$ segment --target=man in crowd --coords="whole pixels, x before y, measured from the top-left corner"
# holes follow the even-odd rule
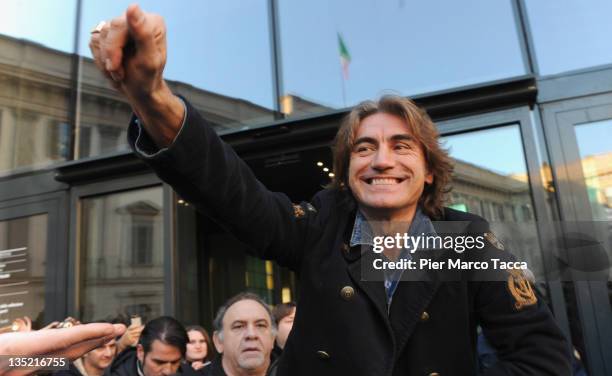
[[[113,338],[87,353],[80,358],[71,363],[70,368],[67,370],[58,371],[53,374],[56,376],[102,376],[104,373],[106,368],[110,366],[117,353],[117,340]]]
[[[162,17],[145,13],[134,4],[122,15],[93,29],[90,45],[96,64],[128,101],[136,114],[127,131],[132,149],[166,182],[204,214],[211,216],[249,246],[249,252],[261,258],[273,260],[297,272],[300,278],[299,305],[291,335],[278,364],[278,375],[466,375],[476,373],[476,326],[480,325],[491,344],[497,349],[499,360],[486,375],[569,375],[569,346],[544,303],[538,299],[520,271],[496,270],[487,282],[473,270],[455,274],[456,280],[444,281],[433,271],[421,280],[410,269],[402,273],[413,281],[400,281],[400,275],[369,270],[377,257],[363,228],[372,228],[376,234],[393,235],[389,230],[401,227],[409,235],[436,232],[433,220],[460,225],[463,233],[486,235],[485,249],[481,253],[467,252],[461,255],[465,260],[492,255],[505,260],[512,259],[481,217],[443,207],[452,169],[450,158],[440,145],[438,132],[428,116],[407,98],[387,97],[355,106],[339,129],[334,150],[334,180],[331,188],[319,192],[310,203],[293,204],[286,195],[268,191],[187,101],[174,95],[162,77],[166,58],[166,30]],[[391,259],[406,259],[405,249],[391,247],[384,255]],[[373,272],[375,278],[365,278],[362,271]]]
[[[128,347],[116,357],[111,366],[107,368],[105,374],[109,376],[168,376],[179,372],[179,368],[187,373],[192,367],[181,367],[181,362],[185,355],[188,338],[184,327],[176,320],[170,317],[160,317],[148,322],[143,329],[136,347]]]
[[[290,332],[293,326],[294,318],[295,320],[296,305],[293,301],[287,303],[283,303],[276,305],[272,312],[277,328],[277,333],[274,348],[272,354],[272,360],[279,358],[284,348]]]
[[[259,296],[251,293],[241,293],[229,299],[218,311],[213,323],[214,332],[213,339],[216,348],[220,355],[213,363],[203,369],[205,376],[263,376],[267,374],[271,363],[270,356],[273,347],[276,329],[270,308]]]

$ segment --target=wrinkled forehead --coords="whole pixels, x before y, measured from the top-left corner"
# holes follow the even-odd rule
[[[237,321],[246,322],[256,322],[264,319],[270,325],[270,317],[267,310],[257,301],[249,299],[245,299],[235,303],[228,308],[223,319],[223,327],[228,326]]]
[[[396,115],[380,112],[364,117],[353,131],[353,140],[355,141],[361,138],[370,138],[378,140],[382,140],[391,139],[395,136],[404,135],[414,138],[413,130],[406,120]]]

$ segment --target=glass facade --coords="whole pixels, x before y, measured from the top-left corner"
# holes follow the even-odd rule
[[[58,1],[47,0],[39,1],[4,1],[0,19],[0,92],[0,176],[14,172],[44,167],[52,163],[65,160],[70,158],[71,136],[71,117],[74,112],[71,108],[72,67],[69,55],[73,51],[76,21],[76,0]]]
[[[455,161],[455,166],[450,199],[450,207],[480,215],[490,222],[492,230],[505,246],[521,261],[526,261],[538,281],[545,281],[545,272],[530,187],[524,150],[519,125],[517,124],[448,136],[443,139]],[[520,237],[515,236],[520,233]]]
[[[575,131],[584,178],[593,219],[600,221],[607,221],[612,220],[612,145],[609,140],[612,140],[612,120],[581,124],[575,127]]]
[[[596,287],[568,283],[561,288],[549,282],[542,254],[542,220],[567,218],[578,205],[590,220],[609,221],[612,217],[611,146],[612,93],[605,80],[586,83],[580,98],[564,93],[518,100],[522,92],[502,93],[500,82],[532,80],[534,90],[548,89],[557,74],[560,80],[590,71],[612,80],[612,50],[607,48],[611,27],[606,17],[612,9],[608,1],[438,0],[428,2],[347,0],[300,2],[273,0],[186,1],[175,3],[145,0],[140,7],[163,16],[168,29],[168,57],[165,76],[174,92],[184,95],[237,148],[260,181],[272,191],[283,191],[295,202],[310,199],[333,175],[330,147],[341,109],[387,93],[421,97],[445,125],[440,128],[456,164],[451,207],[478,214],[490,221],[496,234],[519,258],[528,262],[562,327],[579,339],[575,345],[594,369],[600,369],[593,332],[609,333],[610,277]],[[246,255],[248,247],[176,196],[147,170],[140,176],[129,176],[136,165],[121,165],[127,151],[126,133],[131,107],[94,66],[88,46],[91,27],[122,13],[130,2],[82,0],[8,0],[0,17],[0,209],[17,207],[25,201],[48,202],[48,195],[63,196],[57,205],[61,215],[22,213],[0,220],[0,327],[23,314],[32,317],[40,328],[43,318],[71,314],[85,321],[137,314],[146,319],[168,313],[185,322],[209,326],[218,307],[230,296],[246,290],[258,293],[270,304],[297,300],[298,276],[276,264]],[[588,116],[571,118],[571,132],[559,132],[562,117],[573,110],[588,108]],[[485,85],[486,104],[461,102]],[[474,126],[465,120],[480,116],[504,119]],[[505,117],[514,110],[526,110],[530,120]],[[71,182],[51,175],[72,168]],[[611,97],[593,105],[585,102],[603,93]],[[106,190],[80,191],[101,182]],[[549,105],[562,108],[552,116],[546,116]],[[272,125],[252,133],[239,132]],[[55,266],[63,276],[50,275]],[[450,116],[435,111],[450,108]],[[59,297],[50,305],[49,296]],[[527,62],[535,61],[534,72]]]
[[[272,121],[274,117],[274,101],[272,93],[272,74],[267,4],[265,0],[208,2],[189,0],[177,5],[169,2],[143,1],[138,4],[146,11],[163,15],[168,32],[167,37],[168,53],[164,76],[175,93],[185,95],[200,112],[205,115],[220,132],[238,130],[249,125]],[[97,69],[93,63],[88,45],[91,29],[102,19],[111,19],[124,12],[131,1],[100,2],[84,0],[81,27],[79,33],[80,77],[80,120],[77,125],[77,159],[127,149],[125,130],[131,114],[131,110],[125,99],[108,84],[106,79]]]
[[[283,112],[292,115],[320,112],[354,105],[360,101],[377,97],[385,93],[415,95],[527,74],[519,43],[519,34],[510,0],[487,1],[483,0],[441,0],[422,2],[391,1],[387,2],[357,1],[330,1],[319,0],[307,2],[280,1],[280,27],[283,79]]]
[[[136,314],[145,320],[163,314],[164,283],[163,216],[162,187],[154,187],[82,199],[81,203],[79,256],[80,260],[79,291],[79,316],[82,321],[127,317]]]
[[[612,12],[612,3],[607,0],[539,0],[535,1],[525,1],[536,57],[540,74],[545,75],[554,74],[601,65],[612,64],[612,51],[609,47],[609,37],[612,33],[612,25],[609,21],[609,16]]]

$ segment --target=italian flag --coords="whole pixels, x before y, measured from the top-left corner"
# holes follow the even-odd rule
[[[349,66],[351,59],[351,57],[342,36],[338,32],[338,45],[342,70],[344,80],[347,80],[349,76]]]

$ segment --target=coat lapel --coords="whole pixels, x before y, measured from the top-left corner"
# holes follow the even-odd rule
[[[343,255],[347,263],[347,271],[355,286],[362,290],[374,306],[376,311],[388,330],[390,337],[393,338],[393,332],[388,317],[387,311],[386,294],[383,281],[384,277],[382,271],[373,269],[372,266],[375,256],[374,252],[364,249],[360,246],[352,247],[348,246],[356,212],[356,205],[351,196],[346,196],[341,199],[339,207],[341,215],[341,219],[340,228],[346,229],[338,241],[345,243]]]
[[[389,316],[391,326],[395,335],[397,353],[401,354],[405,345],[412,334],[421,316],[431,301],[440,285],[440,281],[431,272],[421,280],[401,281],[394,295],[390,309]]]

